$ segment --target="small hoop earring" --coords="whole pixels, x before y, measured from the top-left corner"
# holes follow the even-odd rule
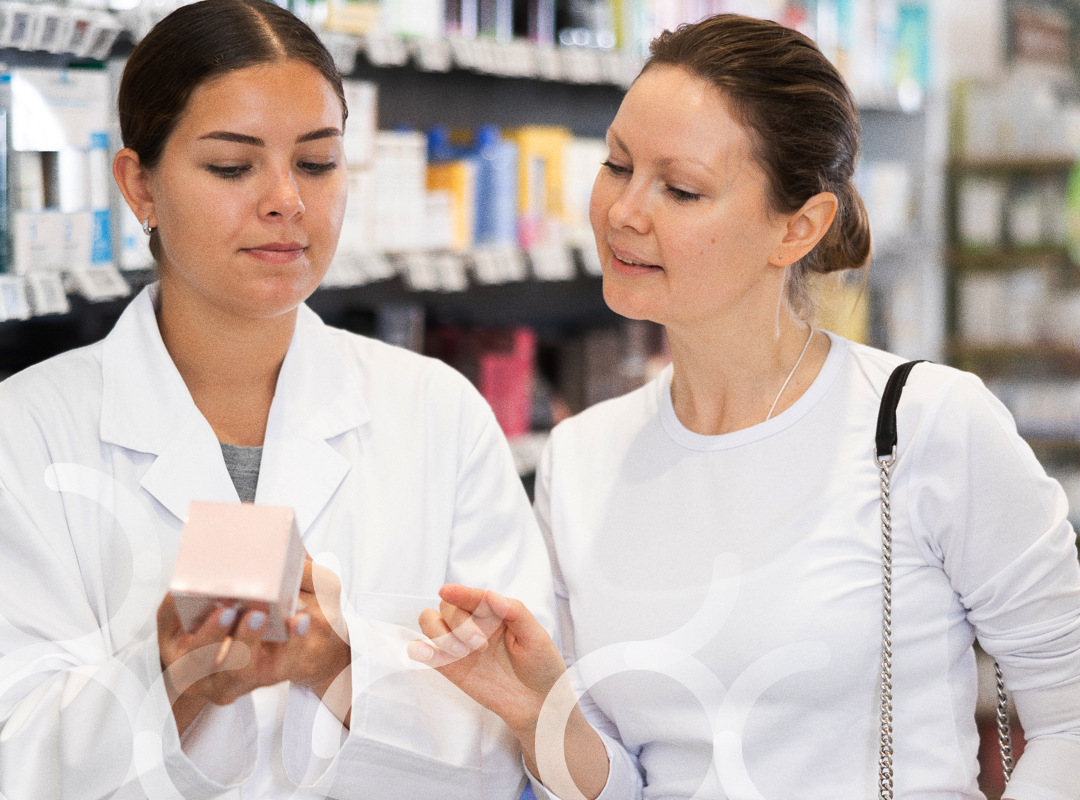
[[[145,235],[149,236],[154,229],[149,224],[149,216],[141,222],[142,231],[143,231]]]

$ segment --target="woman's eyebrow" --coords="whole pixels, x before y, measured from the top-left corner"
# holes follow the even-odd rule
[[[214,131],[200,137],[200,140],[211,139],[263,147],[266,143],[260,138],[244,134],[226,131]],[[302,143],[342,135],[341,130],[333,127],[328,127],[304,134],[297,139],[295,143]]]

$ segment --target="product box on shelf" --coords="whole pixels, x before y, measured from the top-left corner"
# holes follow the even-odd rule
[[[12,183],[16,190],[11,217],[12,267],[17,274],[40,270],[72,270],[112,264],[112,226],[109,198],[110,174],[107,137],[109,92],[107,73],[96,70],[17,69],[10,74],[10,101],[12,166]]]

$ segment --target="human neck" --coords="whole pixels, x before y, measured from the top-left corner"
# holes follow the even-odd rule
[[[237,445],[262,446],[271,403],[275,393],[278,375],[295,328],[296,310],[270,319],[245,318],[214,308],[182,291],[172,291],[163,283],[159,300],[157,320],[165,346],[199,409],[212,427],[219,441]]]
[[[734,319],[726,324],[722,322],[685,328],[675,325],[668,326],[667,332],[674,366],[671,389],[674,411],[683,426],[700,435],[716,435],[740,430],[766,421],[773,404],[772,417],[780,414],[802,396],[819,372],[829,351],[829,339],[817,333],[807,342],[810,329],[806,323],[787,313],[756,326]],[[806,352],[797,368],[793,370],[805,346]],[[791,379],[777,398],[789,375]]]

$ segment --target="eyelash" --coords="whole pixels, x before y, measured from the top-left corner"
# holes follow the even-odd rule
[[[237,166],[223,167],[209,164],[208,170],[217,176],[226,180],[237,180],[243,177],[244,173],[250,171],[251,166]],[[298,167],[310,175],[315,176],[323,175],[337,168],[337,162],[318,163],[314,162],[299,162]]]
[[[699,199],[701,195],[672,187],[668,187],[668,191],[677,202],[683,203],[687,203],[695,201]],[[624,177],[628,176],[633,172],[630,168],[617,165],[609,160],[602,162],[602,166],[607,169],[614,175],[620,177]]]

